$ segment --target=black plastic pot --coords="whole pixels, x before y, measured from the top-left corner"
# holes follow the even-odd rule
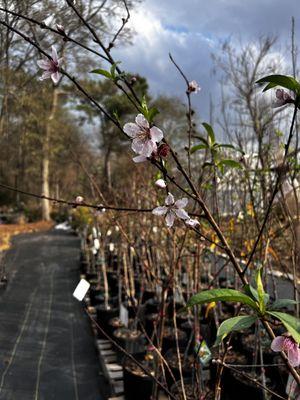
[[[124,327],[114,330],[113,335],[114,339],[118,344],[120,346],[130,354],[137,353],[141,353],[145,351],[145,338],[143,334],[139,331],[134,331]],[[116,347],[117,357],[118,361],[121,363],[124,357],[124,353],[122,352]]]
[[[97,322],[102,329],[107,333],[109,332],[108,324],[111,319],[118,316],[119,314],[119,308],[113,305],[108,306],[111,308],[105,308],[105,304],[101,304],[97,306],[96,305],[97,318]],[[98,337],[103,337],[103,336],[98,330]]]
[[[180,379],[180,374],[178,361],[177,352],[176,348],[172,348],[165,353],[164,357],[168,364],[172,373],[173,377],[172,376],[167,368],[165,370],[166,378],[168,386],[171,387],[174,383],[174,377],[176,381]],[[194,371],[195,362],[194,355],[190,352],[187,354],[185,354],[186,348],[180,348],[182,373],[183,377],[187,378],[191,378]]]
[[[164,329],[164,333],[162,347],[162,353],[165,354],[168,350],[176,347],[175,331],[174,327],[169,326],[165,326]],[[188,341],[187,336],[185,332],[179,329],[177,329],[178,340],[178,344],[180,348],[182,348],[186,346]]]
[[[253,382],[234,371],[230,370],[228,376],[228,377],[225,381],[224,390],[226,394],[230,400],[240,400],[241,398],[244,400],[264,400],[264,396],[262,388],[258,386]],[[275,390],[275,385],[271,383],[269,379],[267,379],[266,386],[271,389]],[[259,381],[259,374],[252,376]],[[248,373],[249,375],[249,371],[244,371]]]
[[[124,391],[126,400],[150,400],[152,393],[153,383],[153,379],[134,366],[132,364],[129,359],[125,356],[123,361]],[[140,353],[138,354],[134,354],[135,359],[143,363],[145,353]]]
[[[148,289],[144,289],[142,293],[142,303],[144,303],[151,299],[153,299],[155,296],[155,292]]]
[[[145,304],[145,309],[146,315],[149,314],[154,313],[158,313],[160,305],[160,302],[157,300],[153,298],[147,300]]]

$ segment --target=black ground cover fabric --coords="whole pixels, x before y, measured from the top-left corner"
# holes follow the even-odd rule
[[[6,290],[0,293],[0,400],[103,400],[105,385],[99,373],[99,364],[89,322],[80,303],[72,297],[72,293],[79,280],[79,241],[76,236],[60,231],[52,231],[44,233],[23,235],[15,238],[13,248],[8,252],[6,264],[9,280]]]

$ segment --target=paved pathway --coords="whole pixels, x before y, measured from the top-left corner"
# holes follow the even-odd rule
[[[71,234],[57,231],[52,232],[24,235],[17,238],[7,257],[7,264],[9,275],[9,283],[7,288],[0,296],[0,400],[103,400],[100,391],[101,378],[99,374],[99,365],[90,326],[81,304],[72,297],[72,293],[78,281],[79,240]]]

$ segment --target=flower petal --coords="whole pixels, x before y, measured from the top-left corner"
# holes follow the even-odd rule
[[[168,227],[172,227],[174,223],[175,217],[174,213],[170,211],[168,212],[167,213],[165,218],[166,224]]]
[[[144,147],[145,141],[144,139],[134,138],[132,142],[132,143],[131,147],[133,151],[141,155],[145,155],[143,156],[147,157],[147,155],[143,153],[142,154]]]
[[[132,138],[135,138],[138,134],[140,132],[140,128],[137,124],[133,123],[126,123],[123,128],[124,132],[129,136]]]
[[[40,80],[50,79],[49,78],[51,77],[52,73],[51,71],[44,71],[41,77],[40,76]]]
[[[57,62],[57,63],[59,67],[63,64],[64,60],[64,58],[62,57],[58,59]]]
[[[162,179],[158,179],[155,183],[155,185],[159,187],[160,188],[166,188],[166,186],[167,186],[165,181]]]
[[[163,132],[158,128],[154,126],[150,129],[150,135],[152,140],[156,142],[160,142],[163,138]]]
[[[159,216],[164,215],[167,213],[168,209],[168,207],[164,206],[161,206],[157,207],[152,210],[152,214]]]
[[[157,151],[157,147],[156,143],[151,140],[146,140],[144,144],[144,146],[141,154],[146,156],[149,157],[153,154],[152,153]]]
[[[149,124],[147,120],[146,119],[143,114],[138,114],[136,118],[135,117],[136,124],[137,124],[141,127],[147,129],[149,128]]]
[[[38,60],[37,63],[39,67],[45,70],[49,70],[51,67],[51,61],[49,60],[45,60],[41,59],[43,60]]]
[[[173,209],[177,217],[181,219],[186,220],[190,218],[187,212],[183,209],[177,209],[175,208]]]
[[[133,157],[133,161],[136,163],[139,163],[147,161],[147,157],[146,157],[142,155],[138,155],[140,156]]]
[[[296,344],[294,344],[296,345],[292,348],[288,350],[288,359],[290,363],[293,367],[298,367],[296,366],[300,365],[300,350]]]
[[[175,206],[180,209],[183,208],[185,208],[186,207],[188,203],[188,199],[187,198],[183,198],[181,199],[180,199],[175,202]]]
[[[51,78],[54,84],[57,84],[61,78],[61,74],[57,71],[51,74]]]
[[[283,336],[279,336],[274,338],[271,344],[271,349],[276,352],[279,352],[283,350],[283,346],[285,338]]]
[[[174,196],[170,193],[169,192],[165,200],[165,204],[166,206],[170,206],[170,205],[174,204]]]
[[[52,56],[53,61],[56,63],[58,62],[58,57],[56,49],[52,44],[51,48]]]
[[[199,226],[199,221],[196,219],[190,219],[192,218],[188,219],[185,221],[186,225],[193,227],[197,226],[198,224]]]

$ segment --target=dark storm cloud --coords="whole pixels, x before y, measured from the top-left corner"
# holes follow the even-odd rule
[[[177,72],[169,61],[168,55],[170,51],[190,79],[196,79],[202,88],[202,92],[194,96],[195,105],[201,116],[207,119],[210,93],[216,100],[218,96],[218,86],[211,73],[213,65],[211,59],[211,52],[218,54],[222,40],[229,39],[237,44],[257,41],[260,36],[267,35],[277,36],[278,40],[277,52],[282,52],[284,56],[289,57],[289,49],[291,21],[293,15],[296,19],[296,37],[300,40],[299,27],[300,21],[299,4],[299,0],[212,0],[208,1],[184,0],[146,0],[132,13],[131,24],[136,33],[132,45],[115,50],[116,58],[122,60],[125,68],[133,72],[137,72],[148,78],[152,93],[180,96],[184,101],[184,93],[185,87]]]

